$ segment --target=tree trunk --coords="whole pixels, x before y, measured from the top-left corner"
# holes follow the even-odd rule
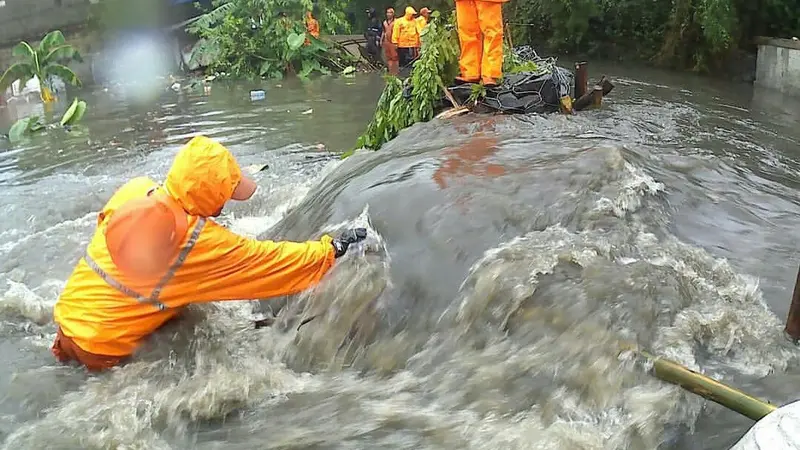
[[[49,103],[54,102],[55,98],[52,93],[52,92],[43,80],[39,76],[40,96],[44,103]]]

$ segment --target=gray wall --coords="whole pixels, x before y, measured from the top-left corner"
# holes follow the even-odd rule
[[[0,7],[0,45],[12,45],[22,40],[38,40],[49,31],[56,29],[64,30],[85,24],[87,19],[90,4],[89,0],[0,0],[0,6],[4,1],[5,5]]]
[[[764,87],[800,97],[800,42],[786,39],[761,39],[759,43],[755,84]]]

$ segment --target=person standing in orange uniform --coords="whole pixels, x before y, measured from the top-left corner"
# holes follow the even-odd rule
[[[319,39],[320,35],[320,27],[319,23],[313,16],[312,11],[306,11],[305,23],[306,27],[308,33],[315,38]],[[310,45],[310,40],[307,38],[304,45]]]
[[[461,51],[459,63],[460,71],[459,81],[470,83],[482,82],[485,86],[495,86],[502,77],[503,51],[503,29],[502,4],[508,0],[456,0],[457,25]]]
[[[222,144],[199,135],[179,151],[163,185],[145,177],[135,178],[120,188],[99,213],[97,228],[83,256],[76,266],[54,308],[54,319],[59,328],[51,351],[60,362],[78,362],[92,371],[101,371],[119,364],[131,357],[146,338],[191,303],[276,297],[300,292],[318,283],[350,245],[366,238],[366,229],[349,229],[336,239],[326,235],[319,240],[302,243],[259,241],[237,235],[214,221],[228,200],[247,200],[255,193],[256,183],[244,176],[232,154]]]
[[[405,15],[394,22],[392,36],[392,41],[397,47],[399,59],[399,63],[402,68],[409,66],[417,57],[420,43],[419,31],[415,17],[417,10],[410,6],[405,9]]]
[[[383,28],[382,45],[387,63],[389,74],[394,75],[398,75],[399,71],[399,61],[397,49],[395,45],[392,41],[393,32],[393,28],[395,20],[395,12],[393,8],[388,8],[386,11],[386,19],[383,23]]]
[[[309,34],[316,38],[320,38],[320,26],[318,21],[314,17],[312,11],[307,11],[305,21],[307,30]]]

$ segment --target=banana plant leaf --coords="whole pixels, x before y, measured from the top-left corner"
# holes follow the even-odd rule
[[[23,41],[13,47],[12,52],[12,56],[18,58],[24,58],[29,59],[33,62],[36,58],[36,53],[34,49],[26,42]]]
[[[73,85],[80,86],[81,82],[77,76],[72,70],[65,66],[60,64],[50,64],[44,67],[44,74],[43,74],[46,80],[49,76],[56,76],[60,78],[65,82]]]
[[[39,63],[41,66],[45,66],[51,63],[64,63],[72,61],[82,62],[82,58],[79,51],[69,44],[63,44],[49,49],[48,53],[43,56],[40,55],[40,59]]]
[[[51,49],[56,47],[61,46],[66,44],[66,40],[63,34],[60,30],[54,30],[46,35],[39,44],[38,49],[40,54],[45,54],[49,53]]]
[[[4,72],[2,76],[0,76],[0,93],[4,92],[10,86],[18,79],[25,82],[34,76],[35,72],[33,66],[28,63],[15,63]]]

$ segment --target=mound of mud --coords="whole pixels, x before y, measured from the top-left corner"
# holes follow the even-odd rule
[[[542,139],[523,118],[498,117],[487,120],[462,119],[451,126],[424,125],[412,127],[379,152],[362,153],[346,160],[263,238],[300,239],[352,225],[354,220],[369,222],[380,238],[372,243],[371,262],[355,256],[342,261],[321,288],[292,303],[296,317],[318,316],[298,337],[318,342],[301,352],[303,369],[319,365],[359,365],[365,369],[404,367],[406,359],[426,345],[433,333],[458,331],[465,339],[485,345],[509,334],[532,345],[582,324],[608,335],[605,341],[628,339],[695,368],[718,350],[725,355],[714,362],[750,373],[764,373],[784,365],[780,348],[768,353],[731,352],[731,342],[754,343],[779,334],[777,323],[750,282],[703,251],[682,243],[670,234],[665,187],[644,170],[636,153],[610,144],[586,146],[577,140]],[[570,326],[555,329],[530,311],[553,310]],[[401,355],[392,350],[395,363],[376,362],[386,355],[385,344],[390,339],[401,348]],[[594,337],[583,344],[604,353],[601,338]],[[273,312],[282,306],[281,302],[265,302]]]

